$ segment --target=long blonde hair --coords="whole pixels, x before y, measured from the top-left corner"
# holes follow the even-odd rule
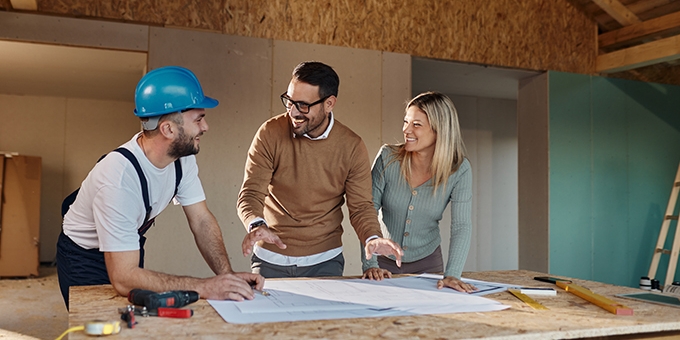
[[[436,135],[434,153],[431,166],[430,166],[433,184],[433,193],[440,187],[445,187],[449,176],[456,172],[466,157],[466,152],[460,130],[457,113],[454,104],[446,95],[436,92],[424,92],[413,98],[406,106],[406,110],[413,106],[418,108],[426,114],[431,128]],[[395,161],[399,161],[401,165],[400,171],[404,179],[409,179],[411,175],[411,152],[406,151],[405,145],[401,144],[393,150],[396,157]]]

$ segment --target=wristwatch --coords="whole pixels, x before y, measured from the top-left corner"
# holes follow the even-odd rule
[[[259,220],[259,221],[252,223],[249,225],[249,229],[248,231],[249,233],[255,228],[262,226],[264,226],[268,228],[268,226],[264,220]]]

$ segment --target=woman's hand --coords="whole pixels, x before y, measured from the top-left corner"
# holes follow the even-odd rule
[[[454,277],[448,276],[441,280],[437,281],[437,289],[441,289],[444,287],[448,287],[461,292],[470,293],[476,291],[477,289],[475,286],[464,282]]]
[[[391,272],[385,269],[377,268],[368,268],[364,273],[362,278],[365,279],[380,281],[385,278],[392,278],[392,276]]]

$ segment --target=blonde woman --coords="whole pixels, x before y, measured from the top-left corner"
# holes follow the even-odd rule
[[[404,143],[396,145],[384,145],[376,158],[372,169],[373,189],[373,200],[376,210],[382,209],[382,218],[386,229],[383,234],[399,244],[404,250],[400,269],[392,258],[375,255],[370,261],[362,254],[364,278],[375,280],[391,278],[392,274],[444,272],[444,278],[437,283],[438,288],[448,287],[463,292],[475,291],[475,287],[460,280],[461,273],[470,247],[471,226],[472,177],[470,163],[466,158],[456,110],[451,100],[445,95],[435,92],[426,92],[415,97],[407,104],[403,125]],[[443,263],[439,223],[447,204],[451,204],[451,239],[445,271]]]

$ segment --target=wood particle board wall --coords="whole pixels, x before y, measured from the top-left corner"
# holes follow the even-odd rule
[[[131,0],[110,2],[75,0],[38,0],[39,12],[77,17],[88,17],[165,26],[177,26],[244,36],[403,53],[417,56],[534,70],[555,70],[587,74],[594,70],[596,53],[596,24],[565,0],[546,1],[542,0],[468,0],[446,1],[402,0],[386,1],[374,0],[318,1],[290,0],[286,1],[246,0],[178,2],[166,0],[136,2]]]
[[[680,67],[675,64],[671,65],[663,63],[622,72],[605,75],[609,77],[647,82],[653,82],[665,84],[676,85],[680,84]]]

